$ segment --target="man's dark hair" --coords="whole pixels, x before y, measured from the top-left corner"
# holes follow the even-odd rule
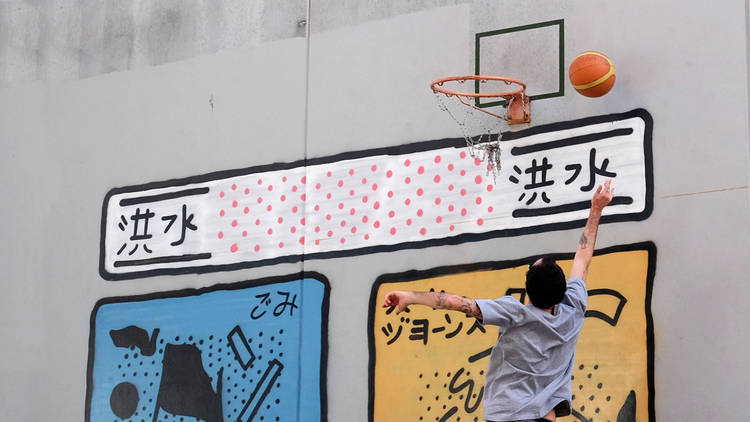
[[[566,289],[566,279],[564,273],[560,267],[556,264],[555,260],[549,257],[543,257],[540,264],[530,266],[526,276],[526,291],[532,304],[538,308],[547,309],[559,303],[563,300]]]

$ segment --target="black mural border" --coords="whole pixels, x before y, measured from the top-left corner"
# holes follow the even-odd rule
[[[533,263],[541,255],[533,255],[525,258],[499,261],[490,261],[437,267],[425,270],[410,270],[405,272],[384,274],[378,277],[373,284],[369,299],[367,328],[369,356],[368,373],[368,422],[374,422],[374,403],[375,393],[374,388],[376,357],[375,353],[374,320],[375,311],[381,307],[376,302],[378,290],[383,284],[421,280],[427,278],[465,273],[470,272],[499,270],[526,265]],[[655,422],[654,346],[654,324],[651,308],[657,256],[657,249],[655,243],[650,241],[619,245],[595,250],[594,256],[604,255],[619,252],[644,251],[648,253],[647,264],[645,304],[647,356],[647,386],[649,394],[648,408],[649,422]],[[575,253],[552,253],[543,255],[552,257],[556,260],[568,260],[574,258]]]
[[[110,198],[114,195],[152,189],[180,186],[274,170],[286,170],[302,166],[310,166],[377,155],[401,155],[448,147],[461,148],[466,146],[464,138],[447,138],[396,146],[349,152],[318,158],[305,159],[287,163],[276,163],[239,169],[213,172],[202,175],[111,189],[106,195],[103,201],[100,235],[99,273],[103,279],[113,281],[164,275],[199,274],[214,272],[235,270],[286,263],[292,263],[310,259],[325,259],[395,251],[406,249],[417,249],[447,245],[455,245],[501,237],[507,237],[583,227],[587,219],[576,220],[521,228],[497,230],[480,233],[467,233],[454,236],[423,241],[412,241],[389,245],[381,245],[347,250],[291,255],[268,259],[227,264],[154,269],[124,273],[109,273],[104,269],[105,255],[105,243],[107,208]],[[644,141],[644,152],[646,191],[644,210],[640,212],[605,216],[601,217],[601,223],[608,223],[630,221],[641,221],[647,219],[653,211],[653,161],[652,144],[653,120],[649,112],[641,107],[627,112],[596,116],[563,122],[551,123],[513,132],[504,132],[500,141],[509,141],[541,133],[564,130],[589,125],[623,120],[633,118],[640,118],[645,122]]]
[[[90,317],[90,328],[86,381],[85,416],[85,422],[91,422],[91,403],[93,392],[93,375],[95,348],[96,316],[101,306],[116,303],[146,301],[156,299],[178,298],[196,296],[217,291],[224,291],[239,290],[248,288],[306,279],[313,279],[323,284],[324,292],[321,313],[321,344],[320,367],[320,422],[327,422],[327,380],[328,350],[329,346],[328,333],[331,285],[327,277],[320,273],[309,271],[301,271],[285,275],[266,277],[259,279],[228,283],[222,283],[200,288],[190,288],[128,296],[109,297],[100,299],[95,304]]]

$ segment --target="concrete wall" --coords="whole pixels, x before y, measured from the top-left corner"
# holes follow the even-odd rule
[[[598,248],[652,242],[657,252],[650,309],[653,319],[653,399],[655,420],[736,420],[750,370],[743,324],[750,319],[745,300],[750,259],[747,15],[742,3],[708,9],[701,3],[632,1],[627,3],[514,1],[425,1],[391,5],[369,2],[312,1],[307,26],[298,24],[309,15],[306,2],[3,2],[0,6],[0,144],[2,148],[2,213],[0,257],[4,271],[0,336],[4,338],[0,414],[4,420],[85,420],[92,312],[99,299],[164,292],[287,275],[307,271],[323,274],[331,286],[326,331],[325,413],[331,422],[367,419],[371,377],[371,296],[376,279],[385,274],[487,262],[514,261],[547,253],[572,252],[580,230],[580,216],[570,226],[463,237],[459,241],[414,242],[405,247],[307,257],[314,245],[306,244],[299,259],[116,281],[105,280],[99,270],[104,199],[112,189],[277,163],[302,163],[309,159],[461,136],[453,121],[439,110],[427,82],[442,76],[474,73],[476,33],[563,19],[565,68],[579,51],[604,50],[617,66],[617,81],[612,92],[594,101],[576,94],[565,78],[564,95],[532,102],[532,127],[645,108],[653,119],[653,210],[642,219],[614,221],[601,226]],[[530,66],[524,79],[550,80],[556,73]],[[511,53],[522,46],[500,45],[496,48]],[[352,156],[328,160],[339,164]]]

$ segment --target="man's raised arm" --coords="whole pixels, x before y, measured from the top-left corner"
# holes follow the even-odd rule
[[[590,213],[584,231],[580,238],[578,246],[570,273],[571,277],[578,277],[585,280],[590,262],[593,256],[597,233],[602,211],[612,200],[614,193],[614,188],[610,188],[611,180],[607,180],[602,188],[600,184],[592,199]]]
[[[397,309],[397,313],[404,311],[408,306],[417,304],[427,306],[432,308],[459,311],[476,318],[482,321],[482,314],[475,300],[449,293],[441,292],[392,291],[387,294],[383,307],[388,307],[395,306]]]

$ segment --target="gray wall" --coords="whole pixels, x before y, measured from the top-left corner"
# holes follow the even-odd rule
[[[0,6],[0,128],[2,195],[0,262],[5,270],[0,306],[2,347],[0,416],[5,420],[83,420],[90,313],[99,298],[204,286],[292,273],[301,269],[323,273],[332,284],[328,334],[328,419],[333,422],[367,418],[368,368],[367,323],[369,297],[373,281],[382,274],[454,264],[522,258],[543,253],[573,251],[579,230],[567,230],[420,249],[277,265],[210,274],[155,277],[118,282],[104,281],[98,272],[101,201],[111,188],[351,151],[459,136],[456,126],[437,107],[427,82],[447,74],[474,73],[474,33],[557,19],[565,19],[565,64],[583,49],[603,50],[615,61],[619,78],[612,93],[595,101],[576,94],[566,79],[565,95],[532,103],[533,125],[644,108],[654,117],[654,210],[646,221],[607,224],[601,228],[598,247],[653,241],[658,251],[652,305],[655,339],[656,420],[739,420],[737,406],[745,399],[750,368],[744,325],[750,318],[746,302],[750,265],[747,16],[743,3],[707,8],[703,3],[637,1],[601,4],[592,0],[550,3],[539,1],[488,2],[424,1],[395,6],[372,2],[312,0],[308,28],[298,25],[309,14],[305,2],[114,2],[3,2]],[[546,70],[531,67],[527,78],[547,78]]]

